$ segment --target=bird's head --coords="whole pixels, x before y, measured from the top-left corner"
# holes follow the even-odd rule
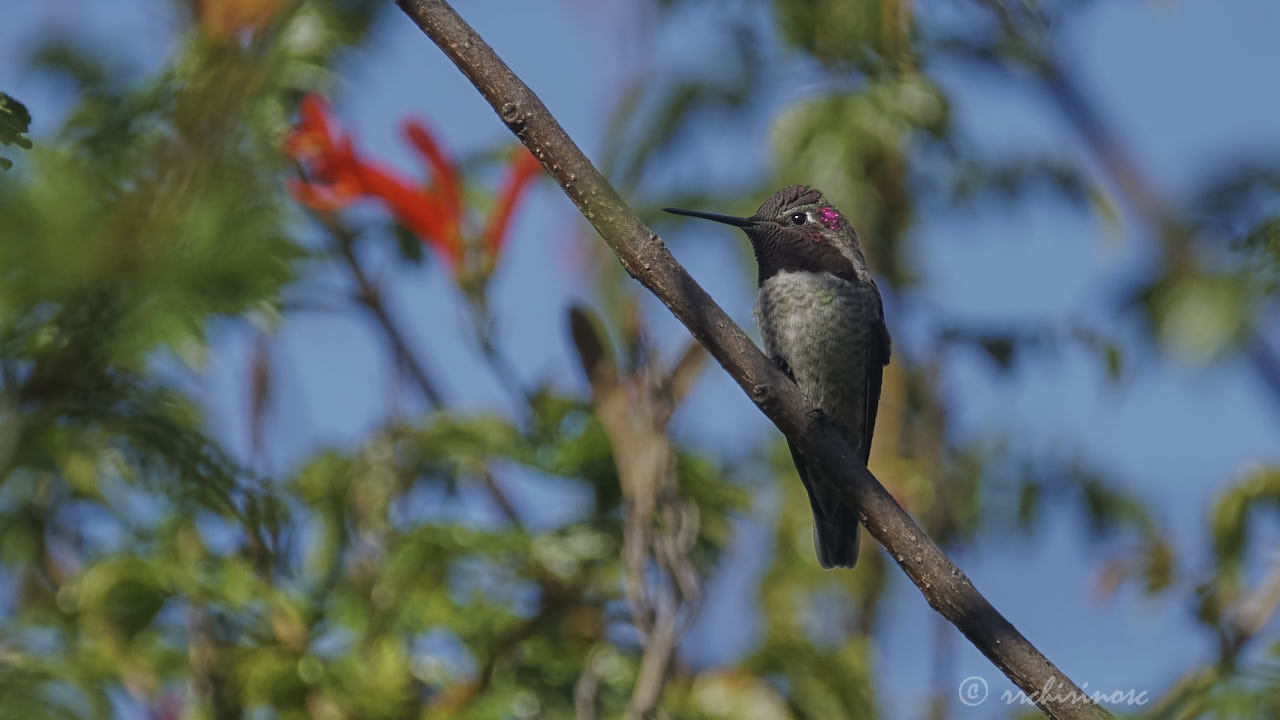
[[[759,265],[759,280],[761,284],[776,273],[800,271],[817,272],[825,271],[847,279],[867,276],[866,262],[856,230],[842,213],[824,199],[820,191],[809,186],[794,185],[782,188],[769,197],[752,216],[746,218],[666,207],[667,212],[710,220],[742,228],[751,242]]]

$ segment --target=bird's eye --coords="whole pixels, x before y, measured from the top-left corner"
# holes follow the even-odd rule
[[[803,225],[807,221],[807,217],[806,213],[800,212],[796,212],[790,216],[790,221],[795,225]]]

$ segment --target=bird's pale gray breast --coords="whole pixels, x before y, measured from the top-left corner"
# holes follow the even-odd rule
[[[766,351],[771,357],[783,357],[800,388],[809,401],[844,426],[848,438],[856,446],[860,444],[864,431],[868,362],[867,343],[871,341],[872,323],[879,319],[879,303],[872,283],[849,282],[825,272],[780,272],[766,280],[760,287],[755,315]]]

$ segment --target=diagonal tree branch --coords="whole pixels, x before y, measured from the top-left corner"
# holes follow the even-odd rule
[[[875,479],[828,421],[811,413],[794,384],[785,379],[726,314],[674,259],[657,235],[641,222],[559,125],[539,99],[443,0],[397,0],[399,6],[471,81],[512,132],[531,150],[621,261],[628,273],[656,295],[725,369],[778,428],[808,456],[818,460],[846,502],[860,509],[861,520],[921,591],[931,606],[945,617],[1053,719],[1112,718],[1077,687],[999,613]]]

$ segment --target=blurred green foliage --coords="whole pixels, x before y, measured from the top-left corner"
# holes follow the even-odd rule
[[[29,130],[31,119],[29,112],[24,105],[6,93],[0,92],[0,143],[6,146],[13,145],[29,150],[32,146],[30,139],[24,136]],[[7,170],[12,167],[12,161],[7,158],[0,156],[0,169]]]
[[[599,401],[538,388],[513,392],[520,411],[510,418],[437,408],[375,428],[356,448],[327,449],[280,477],[262,477],[207,435],[198,406],[174,377],[202,369],[212,322],[247,323],[268,332],[291,307],[287,290],[346,267],[345,242],[394,243],[405,263],[421,262],[421,245],[406,230],[376,221],[327,248],[297,241],[302,214],[282,189],[291,169],[278,150],[298,97],[329,85],[342,53],[367,41],[382,2],[191,2],[172,62],[153,77],[135,76],[59,38],[34,51],[33,68],[72,80],[80,101],[57,136],[31,150],[0,188],[0,586],[0,717],[556,718],[625,716],[648,649],[631,595],[637,580],[624,555],[632,503],[623,494],[618,437]],[[897,358],[887,373],[873,465],[903,504],[949,549],[968,548],[982,536],[1029,535],[1051,508],[1075,507],[1103,559],[1102,591],[1127,583],[1184,601],[1222,651],[1161,696],[1156,717],[1275,717],[1280,688],[1280,645],[1267,648],[1263,662],[1245,663],[1239,651],[1259,632],[1241,608],[1262,583],[1245,571],[1258,549],[1256,526],[1280,509],[1280,481],[1274,467],[1249,472],[1218,496],[1212,515],[1212,569],[1188,567],[1150,506],[1075,456],[1030,456],[988,439],[952,438],[937,369],[944,353],[976,351],[1002,371],[1064,346],[1086,349],[1116,382],[1124,381],[1129,346],[1077,327],[1029,329],[937,326],[925,357]],[[787,51],[813,62],[828,81],[780,112],[771,130],[775,171],[719,197],[713,188],[653,202],[748,210],[767,189],[788,182],[814,183],[856,218],[886,292],[908,313],[920,283],[907,238],[918,215],[991,198],[1012,205],[1039,191],[1112,222],[1113,203],[1077,157],[988,157],[969,149],[952,126],[948,93],[931,74],[940,63],[1027,66],[1052,21],[1023,36],[997,17],[955,37],[920,20],[906,0],[777,0],[769,6]],[[697,668],[673,661],[657,713],[667,718],[886,718],[873,639],[895,573],[880,553],[865,552],[857,573],[824,573],[813,560],[810,511],[782,443],[741,457],[718,454],[666,435],[676,495],[697,510],[684,558],[700,583],[722,564],[749,493],[777,496],[770,558],[757,588],[762,637],[733,667]],[[1135,279],[1126,307],[1140,317],[1154,352],[1173,350],[1209,360],[1249,347],[1280,273],[1279,175],[1262,166],[1230,170],[1180,206],[1184,227],[1150,275]],[[698,76],[636,77],[622,94],[604,155],[611,177],[630,196],[691,137],[769,94],[760,28],[743,20],[725,23],[733,61]],[[602,308],[592,362],[640,400],[677,395],[658,372],[637,295],[604,263],[595,290]],[[592,497],[587,510],[553,528],[531,525],[503,490],[502,469],[512,468]],[[0,141],[29,149],[25,108],[0,94]],[[499,376],[504,362],[487,342],[492,309],[473,293],[476,339]],[[657,587],[687,580],[654,559],[640,576]],[[940,676],[932,716],[945,718],[955,683]],[[459,507],[495,506],[502,520],[477,523]],[[665,539],[672,519],[655,511],[652,534]],[[683,588],[682,622],[698,610]]]

